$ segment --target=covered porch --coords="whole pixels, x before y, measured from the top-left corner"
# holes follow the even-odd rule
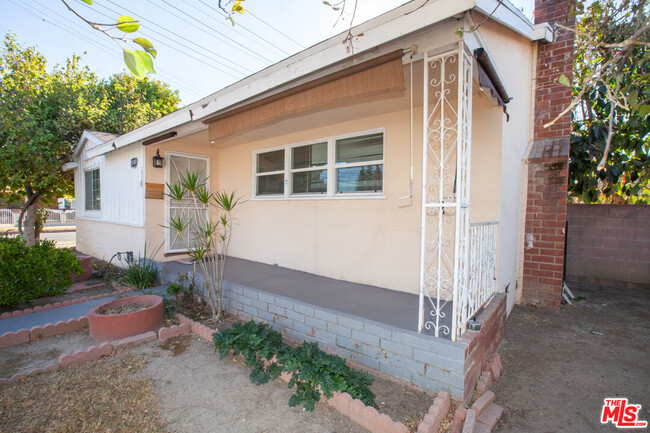
[[[263,321],[289,338],[317,342],[325,350],[343,357],[362,368],[368,368],[409,382],[423,389],[435,392],[447,390],[458,400],[466,400],[470,395],[485,360],[499,345],[506,316],[504,294],[495,295],[475,318],[482,326],[481,331],[468,331],[457,341],[435,337],[432,329],[417,333],[418,295],[367,285],[334,279],[272,265],[232,257],[228,259],[224,287],[224,309],[244,320]],[[161,278],[168,281],[175,281],[179,274],[195,275],[200,285],[202,276],[190,261],[178,260],[162,264]],[[451,304],[445,304],[445,311],[451,313]]]

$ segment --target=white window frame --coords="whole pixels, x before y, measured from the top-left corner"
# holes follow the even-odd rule
[[[385,127],[367,130],[333,136],[268,148],[261,149],[253,152],[252,189],[251,200],[283,200],[328,199],[385,199],[386,137]],[[379,160],[368,161],[345,164],[336,164],[336,141],[343,139],[373,134],[381,133],[383,135],[382,150],[383,159]],[[375,192],[359,191],[337,193],[337,169],[366,165],[382,165],[382,191]],[[328,162],[325,166],[291,169],[291,163],[293,148],[316,144],[327,142]],[[293,173],[318,170],[327,170],[327,193],[292,193],[293,184],[292,179]],[[258,155],[278,150],[284,150],[284,170],[277,171],[260,174],[257,173],[257,163]],[[257,178],[260,176],[284,173],[284,194],[257,195]]]
[[[91,167],[86,167],[83,171],[83,200],[84,198],[83,213],[84,215],[97,217],[101,215],[102,205],[101,197],[102,183],[102,171],[100,165],[95,165]],[[99,185],[99,209],[88,209],[86,200],[88,191],[88,186],[86,183],[86,174],[94,171],[98,171]],[[92,178],[91,180],[91,197],[92,195]]]
[[[210,192],[210,155],[205,155],[195,154],[173,151],[165,151],[164,155],[165,161],[165,191],[167,192],[167,185],[170,181],[171,161],[171,156],[176,156],[188,158],[198,159],[206,161],[206,166],[207,178],[206,187]],[[176,249],[171,249],[169,220],[171,199],[169,196],[165,195],[164,199],[165,215],[165,219],[164,223],[165,229],[165,253],[173,254],[174,253],[186,253],[188,250],[184,248]],[[210,208],[205,209],[209,217]]]

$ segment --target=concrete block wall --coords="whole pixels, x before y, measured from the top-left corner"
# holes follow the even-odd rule
[[[588,284],[650,289],[650,205],[611,205],[568,205],[567,220],[568,221],[566,279],[569,286],[578,286]]]
[[[415,332],[396,328],[389,325],[308,304],[292,299],[264,292],[242,285],[224,282],[224,306],[225,310],[246,320],[264,321],[276,330],[295,340],[317,342],[322,349],[378,371],[409,381],[422,388],[434,392],[449,391],[454,398],[461,400],[465,398],[465,355],[468,344],[419,334]]]

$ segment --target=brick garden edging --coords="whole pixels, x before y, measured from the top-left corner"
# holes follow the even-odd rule
[[[32,308],[28,308],[21,310],[16,310],[12,312],[6,312],[0,315],[0,320],[20,316],[37,312],[44,311],[75,304],[89,301],[112,296],[119,296],[131,292],[135,289],[131,287],[127,287],[107,294],[93,296],[91,297],[83,297],[81,298],[48,304],[41,306],[36,306]]]
[[[102,343],[98,346],[91,346],[85,349],[78,350],[72,353],[64,353],[59,356],[57,362],[49,364],[43,368],[35,368],[26,373],[18,373],[8,378],[0,378],[0,385],[16,382],[29,376],[57,370],[73,365],[82,364],[98,360],[102,357],[110,355],[114,350],[141,345],[158,339],[163,341],[176,336],[190,332],[190,328],[189,324],[182,324],[169,327],[164,327],[159,329],[158,333],[151,331],[145,333],[115,341]],[[72,319],[67,322],[59,322],[55,325],[49,324],[42,327],[36,327],[31,329],[39,328],[45,331],[49,326],[64,331],[59,333],[69,332],[87,326],[87,318],[83,317],[79,319]],[[23,339],[30,336],[30,332],[25,329],[12,334],[16,334]],[[75,329],[71,326],[75,324],[72,320],[78,323],[85,323],[85,325]],[[59,334],[50,334],[49,336]],[[29,339],[23,342],[29,342]]]
[[[451,398],[449,392],[443,391],[436,396],[432,405],[422,421],[418,426],[417,433],[438,433],[440,426],[449,411],[451,403]]]
[[[0,336],[0,349],[2,349],[20,344],[27,343],[43,338],[54,336],[78,330],[88,326],[88,319],[84,315],[76,319],[70,319],[67,321],[59,321],[55,323],[51,323],[41,326],[35,326],[30,329],[23,329],[13,332],[7,332]]]

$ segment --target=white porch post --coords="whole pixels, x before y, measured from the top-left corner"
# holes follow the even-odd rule
[[[420,276],[418,331],[432,330],[437,338],[441,333],[455,341],[465,329],[469,257],[469,199],[471,140],[472,59],[461,40],[457,49],[430,57],[424,53],[422,201]],[[425,308],[430,309],[429,317],[425,317]]]

